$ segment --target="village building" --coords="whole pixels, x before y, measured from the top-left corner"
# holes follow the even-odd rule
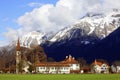
[[[111,66],[112,73],[120,73],[120,61],[115,61]]]
[[[25,56],[26,58],[25,54],[21,53],[21,48],[19,38],[17,43],[16,50],[16,74],[24,72],[27,73],[29,73],[29,69],[28,71],[30,65],[32,64],[28,61],[26,59],[25,61]]]
[[[116,66],[117,70],[117,73],[120,73],[120,65],[118,66]]]
[[[100,61],[95,60],[93,63],[92,70],[94,73],[109,73],[109,66],[106,62]]]
[[[19,67],[21,63],[21,49],[19,39],[18,40],[16,50],[16,73],[18,74],[20,71],[20,67]]]
[[[78,62],[79,61],[74,60],[76,59],[70,55],[67,57],[66,58],[64,61],[58,62],[38,62],[36,65],[36,72],[38,73],[40,73],[47,74],[45,73],[50,74],[66,74],[75,73],[79,73],[80,71],[80,66]]]

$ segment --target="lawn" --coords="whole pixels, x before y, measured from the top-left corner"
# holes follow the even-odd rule
[[[120,80],[120,74],[0,74],[0,80]]]

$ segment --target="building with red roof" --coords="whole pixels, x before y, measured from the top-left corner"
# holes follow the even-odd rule
[[[70,55],[68,56],[67,56],[65,60],[58,62],[38,62],[36,65],[36,72],[39,73],[44,73],[57,74],[64,74],[75,73],[79,73],[80,71],[80,66],[78,62],[79,61],[74,60],[76,59]]]
[[[109,73],[109,66],[106,62],[97,60],[95,58],[95,61],[93,63],[93,71],[96,73]]]

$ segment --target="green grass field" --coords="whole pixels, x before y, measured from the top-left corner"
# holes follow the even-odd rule
[[[0,80],[120,80],[120,74],[0,74]]]

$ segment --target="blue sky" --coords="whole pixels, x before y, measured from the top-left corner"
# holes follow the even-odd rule
[[[16,22],[15,21],[18,17],[22,15],[26,12],[27,12],[31,11],[34,7],[27,6],[29,5],[27,4],[34,2],[44,4],[50,3],[53,4],[57,3],[55,2],[59,0],[2,0],[0,3],[0,32],[3,32],[7,30],[5,28],[10,26],[16,29],[17,27],[18,29],[18,26]]]
[[[26,12],[30,12],[31,11],[36,7],[38,6],[29,6],[28,4],[35,2],[33,3],[49,4],[47,3],[51,4],[55,4],[57,0],[1,0],[0,5],[0,34],[1,32],[0,37],[0,41],[6,40],[5,39],[5,38],[3,34],[3,33],[7,32],[7,28],[9,27],[13,29],[18,29],[19,27],[19,26],[16,21],[18,17],[26,13]]]
[[[8,45],[10,42],[16,40],[20,35],[20,37],[25,34],[34,30],[40,30],[41,32],[45,32],[45,33],[57,31],[73,23],[77,20],[84,15],[89,12],[108,12],[114,8],[120,8],[120,4],[119,6],[120,0],[1,0],[0,5],[0,46]]]

